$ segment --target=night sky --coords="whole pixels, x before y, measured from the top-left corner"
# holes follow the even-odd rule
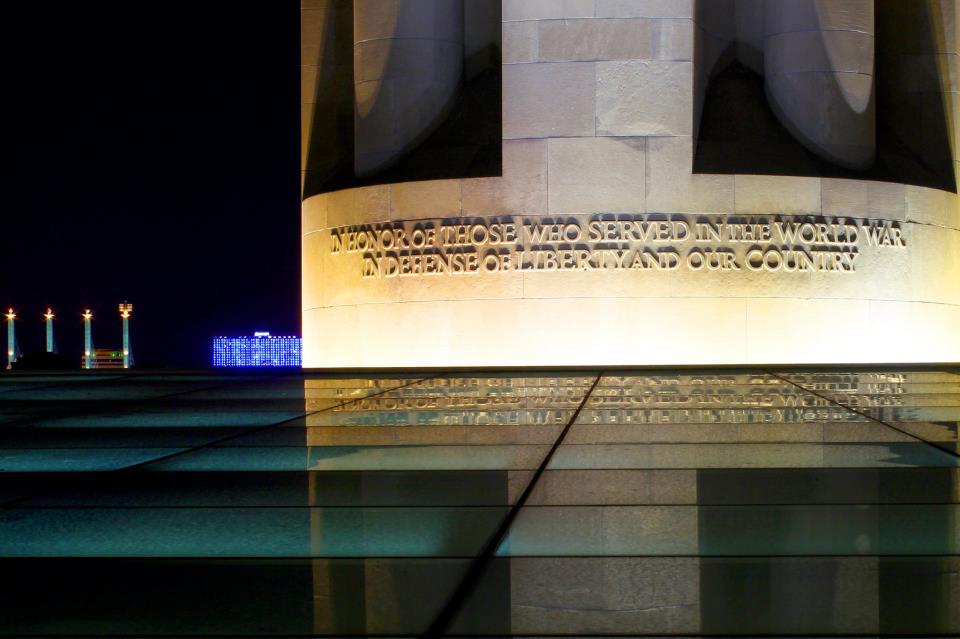
[[[60,351],[78,363],[82,346],[81,310],[87,305],[95,312],[94,341],[98,348],[121,345],[117,304],[126,299],[135,305],[132,328],[134,353],[138,364],[189,367],[209,366],[210,337],[268,330],[276,334],[299,333],[299,6],[297,0],[122,2],[42,2],[4,0],[0,22],[2,84],[0,124],[3,163],[0,196],[0,303],[18,311],[18,340],[24,353],[43,349],[43,310],[49,304],[57,314],[56,333]]]

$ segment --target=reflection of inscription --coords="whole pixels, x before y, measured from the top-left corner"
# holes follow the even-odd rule
[[[553,407],[575,407],[580,404],[581,398],[562,399],[544,396],[516,397],[491,395],[477,397],[466,396],[400,397],[360,399],[332,410],[350,412],[365,411],[400,410],[437,410],[460,409],[495,409]]]
[[[867,418],[840,407],[809,407],[805,408],[763,408],[683,409],[658,408],[644,409],[610,408],[585,408],[580,414],[577,424],[651,424],[786,423],[852,422],[864,422]],[[310,425],[381,425],[385,426],[420,425],[535,425],[565,425],[572,415],[572,410],[527,409],[511,410],[481,410],[469,411],[429,410],[344,411],[328,412],[310,419]]]
[[[681,270],[807,273],[812,272],[854,273],[861,250],[905,249],[906,244],[899,222],[815,216],[707,216],[647,214],[611,215],[554,218],[517,216],[474,220],[452,219],[426,220],[348,226],[331,229],[331,255],[360,254],[363,278],[385,278],[430,275],[458,275],[520,271],[567,271],[624,270],[656,272]]]
[[[812,408],[771,408],[681,409],[677,410],[663,409],[586,409],[581,412],[579,423],[588,424],[699,424],[722,423],[755,423],[759,424],[804,423],[866,421],[864,417],[840,407],[833,408],[827,406]]]
[[[312,426],[322,425],[367,426],[442,425],[564,425],[570,420],[573,410],[524,409],[516,410],[435,410],[385,411],[353,411],[325,412],[308,418],[308,424]]]
[[[725,393],[715,392],[690,394],[678,393],[648,393],[619,396],[607,396],[591,397],[588,405],[593,408],[610,408],[634,406],[647,406],[661,408],[708,407],[710,406],[738,408],[743,407],[800,407],[827,406],[831,404],[828,400],[812,394],[788,393]]]

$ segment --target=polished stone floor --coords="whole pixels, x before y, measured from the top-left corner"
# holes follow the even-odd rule
[[[305,373],[260,376],[201,373],[58,375],[0,374],[0,635],[7,636],[780,636],[960,635],[960,487],[958,449],[960,374],[951,369],[890,369],[614,371],[336,376]]]

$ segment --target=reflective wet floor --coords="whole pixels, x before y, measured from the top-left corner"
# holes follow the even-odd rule
[[[960,635],[960,449],[960,375],[950,369],[600,371],[375,376],[167,374],[0,376],[0,636],[741,636]]]

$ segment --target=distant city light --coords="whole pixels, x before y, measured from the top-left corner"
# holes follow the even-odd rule
[[[296,336],[271,336],[269,332],[255,332],[253,337],[230,337],[222,336],[214,337],[212,341],[212,363],[214,367],[248,368],[253,367],[272,367],[297,368],[301,367],[301,338]]]

